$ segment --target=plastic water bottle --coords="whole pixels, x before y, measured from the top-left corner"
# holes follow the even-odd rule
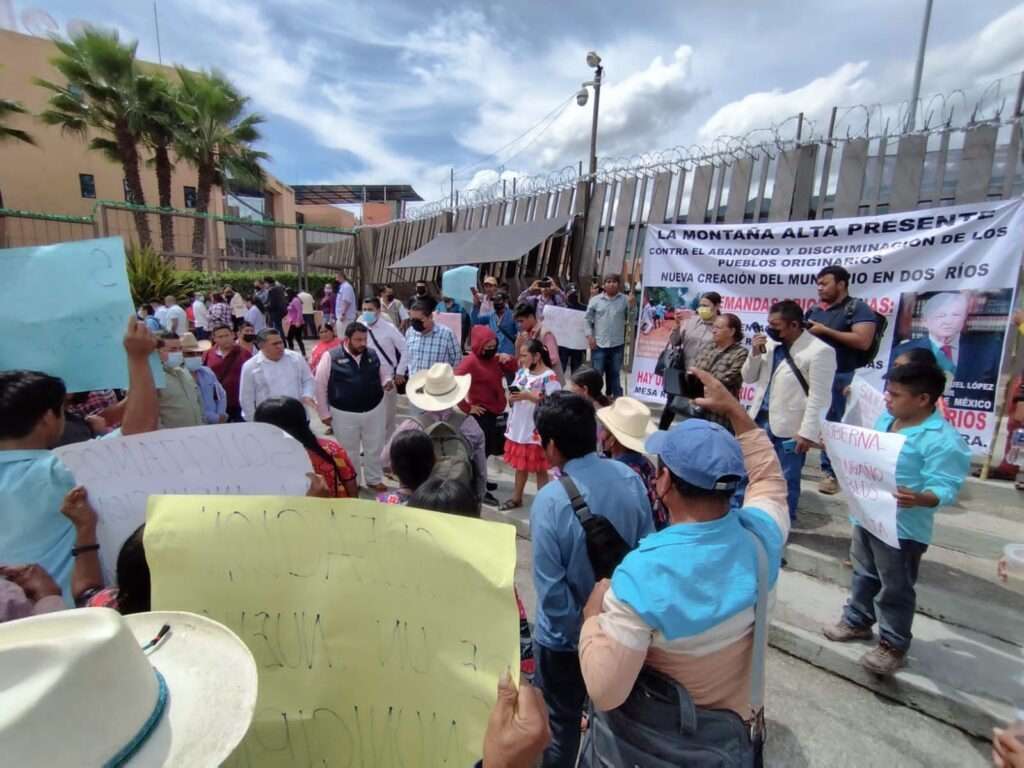
[[[1014,431],[1011,440],[1011,444],[1006,456],[1006,461],[1011,464],[1019,465],[1024,463],[1024,427],[1020,427]]]

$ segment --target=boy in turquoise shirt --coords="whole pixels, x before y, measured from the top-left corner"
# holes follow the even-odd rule
[[[859,660],[867,670],[886,677],[906,663],[916,602],[915,586],[921,558],[932,540],[935,509],[954,503],[970,466],[970,451],[956,430],[946,421],[935,406],[947,384],[942,370],[934,365],[908,364],[892,368],[887,374],[885,398],[888,412],[877,420],[875,430],[900,433],[907,437],[896,465],[897,532],[900,546],[897,550],[874,536],[854,521],[850,554],[853,567],[851,594],[840,620],[823,628],[824,635],[833,642],[873,639],[872,625],[878,620],[880,637],[878,645]]]

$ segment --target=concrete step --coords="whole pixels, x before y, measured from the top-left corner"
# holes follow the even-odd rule
[[[1024,664],[1020,648],[991,637],[921,615],[915,618],[908,666],[889,679],[881,679],[860,667],[859,657],[873,646],[872,642],[832,643],[820,633],[821,626],[838,619],[847,593],[836,585],[820,581],[804,574],[783,571],[780,578],[776,611],[769,637],[771,645],[792,655],[982,738],[990,738],[993,724],[1011,722],[1015,716],[1015,703],[1020,698]]]

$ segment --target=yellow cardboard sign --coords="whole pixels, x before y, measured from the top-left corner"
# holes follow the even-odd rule
[[[514,597],[515,534],[512,526],[367,501],[255,496],[151,496],[144,543],[152,576],[153,610],[185,610],[207,615],[233,629],[252,651],[260,674],[256,716],[244,741],[225,765],[250,767],[309,766],[424,768],[473,765],[481,756],[483,737],[501,669],[517,670],[519,651],[518,614]]]

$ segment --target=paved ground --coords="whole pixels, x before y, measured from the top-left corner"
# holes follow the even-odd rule
[[[768,683],[767,708],[769,735],[766,764],[796,768],[824,766],[899,766],[903,768],[979,768],[990,765],[987,745],[952,727],[874,694],[859,686],[781,652],[769,648],[767,669]],[[531,621],[535,614],[536,598],[530,570],[531,554],[529,540],[519,537],[517,543],[516,584]]]

